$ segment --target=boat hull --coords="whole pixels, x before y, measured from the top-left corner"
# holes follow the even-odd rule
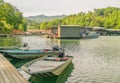
[[[98,38],[100,36],[98,35],[90,35],[83,37],[84,38]]]
[[[35,72],[30,72],[28,68],[27,67],[33,63],[39,59],[36,60],[32,60],[34,61],[29,62],[23,66],[22,65],[22,69],[27,73],[35,76],[43,77],[56,76],[60,75],[69,65],[71,62],[72,64],[72,59],[74,58],[70,58],[70,59],[66,61],[62,64],[58,66],[54,69],[52,69],[45,71],[47,70],[43,71]],[[49,63],[49,62],[48,61],[48,63]]]
[[[12,58],[23,59],[31,59],[38,58],[45,55],[55,55],[53,54],[57,55],[59,53],[56,51],[52,51],[54,52],[49,52],[35,53],[11,53],[7,52],[7,55]]]
[[[59,51],[48,50],[44,49],[40,49],[36,50],[38,49],[34,50],[23,50],[19,49],[16,49],[12,50],[0,50],[0,54],[1,52],[4,56],[9,57],[20,59],[31,59],[38,58],[45,55],[58,55]]]
[[[63,64],[59,66],[55,69],[51,71],[54,75],[60,75],[67,67],[72,61],[72,58],[70,59]]]

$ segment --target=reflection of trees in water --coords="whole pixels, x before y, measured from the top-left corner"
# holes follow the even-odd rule
[[[0,46],[16,46],[21,45],[21,40],[22,42],[21,38],[17,37],[1,37],[0,40]]]
[[[44,78],[46,77],[41,77],[33,76],[29,79],[30,83],[56,83],[57,77],[58,76],[48,77]]]
[[[70,55],[78,55],[79,51],[80,51],[80,40],[78,39],[60,39],[62,40],[58,40],[60,44],[60,46],[64,48],[66,53],[66,54]],[[76,54],[76,53],[77,53],[77,54]]]
[[[65,82],[70,75],[71,71],[72,73],[73,68],[73,64],[71,63],[63,72],[62,74],[58,76],[46,77],[39,77],[33,76],[28,80],[32,83],[65,83]]]
[[[26,63],[34,59],[16,59],[14,58],[6,57],[10,62],[12,64],[17,68],[19,68]]]
[[[66,83],[64,82],[68,80],[67,79],[70,75],[74,67],[73,68],[73,63],[71,63],[63,72],[58,78],[57,77],[56,83]]]

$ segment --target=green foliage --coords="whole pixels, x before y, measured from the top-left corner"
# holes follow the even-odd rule
[[[1,0],[0,1],[0,3],[3,3],[5,1]]]
[[[30,20],[27,20],[27,23],[28,29],[40,29],[40,23],[39,22],[35,22]]]
[[[44,22],[40,24],[40,29],[46,29],[48,26],[48,22]]]
[[[0,29],[1,27],[0,32],[3,33],[11,33],[14,29],[19,30],[19,26],[21,31],[21,28],[23,31],[25,27],[24,24],[25,26],[25,21],[23,21],[23,17],[21,12],[15,7],[9,3],[2,3],[0,6]],[[24,26],[21,26],[22,25]]]
[[[55,19],[60,19],[64,17],[65,17],[65,15],[61,15],[51,16],[39,15],[35,16],[30,16],[25,18],[28,20],[29,20],[37,22],[49,22],[54,20]]]
[[[46,29],[50,27],[51,26],[66,25],[80,25],[82,27],[88,26],[92,27],[96,26],[100,27],[104,27],[108,29],[120,29],[120,19],[119,21],[120,17],[120,8],[111,7],[107,7],[107,8],[94,9],[94,10],[93,12],[89,11],[88,13],[80,12],[80,13],[67,16],[62,19],[58,19],[54,20],[51,22],[44,22],[40,24],[40,29]]]

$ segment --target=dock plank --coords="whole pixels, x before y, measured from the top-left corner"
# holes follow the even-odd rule
[[[5,57],[4,59],[4,56],[0,54],[0,83],[18,83],[16,82],[21,83],[29,83],[16,69]]]
[[[20,76],[17,76],[16,71],[14,69],[14,67],[13,67],[8,64],[7,65],[7,61],[4,65],[5,66],[7,71],[6,72],[7,75],[10,76],[12,77],[10,78],[16,78],[14,79],[10,79],[12,83],[13,82],[20,81],[22,80],[18,77]],[[11,73],[14,71],[15,74]],[[3,57],[3,59],[4,59],[4,58]],[[4,70],[5,70],[5,69],[4,68]]]
[[[5,81],[0,71],[0,81],[4,83],[5,83]]]

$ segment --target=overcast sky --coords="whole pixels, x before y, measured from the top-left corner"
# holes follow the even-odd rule
[[[83,12],[91,11],[96,8],[96,9],[99,8],[104,8],[109,6],[114,7],[119,7],[120,9],[120,0],[5,0],[3,1],[8,2],[15,6],[22,12],[23,12],[23,15],[26,16],[30,16],[39,15],[43,14],[48,16],[57,15],[66,14],[64,15],[74,14],[78,13],[82,11]]]

